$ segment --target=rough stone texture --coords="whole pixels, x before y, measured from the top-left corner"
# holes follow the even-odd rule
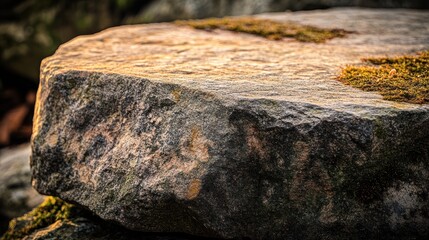
[[[29,157],[31,152],[29,143],[20,146],[1,150],[0,153],[0,219],[11,219],[20,216],[35,207],[43,201],[43,197],[34,190],[31,186],[31,175],[29,163]],[[2,231],[4,226],[0,226]]]
[[[167,24],[127,26],[110,29],[95,35],[79,37],[60,47],[54,56],[44,59],[35,113],[31,164],[33,173],[33,186],[42,193],[59,196],[85,206],[104,219],[115,221],[130,229],[142,231],[184,232],[199,235],[228,237],[248,237],[256,239],[372,237],[383,236],[423,236],[429,234],[428,197],[429,175],[429,106],[385,101],[376,93],[364,92],[341,84],[334,79],[345,64],[359,64],[362,57],[406,54],[429,48],[429,11],[335,9],[324,11],[270,14],[258,16],[281,21],[293,21],[329,28],[340,28],[358,32],[342,39],[335,39],[323,44],[303,43],[292,40],[271,41],[255,36],[218,30],[209,32]]]

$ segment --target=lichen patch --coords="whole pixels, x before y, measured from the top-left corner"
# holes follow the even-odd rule
[[[188,187],[187,194],[187,198],[188,200],[192,200],[196,198],[199,194],[201,189],[201,180],[197,179],[193,179],[195,180],[192,180]]]
[[[56,221],[69,219],[76,211],[74,205],[68,203],[58,198],[54,197],[47,197],[43,203],[30,212],[21,217],[14,219],[10,222],[8,231],[1,237],[1,240],[21,239],[38,229],[44,228],[56,222]]]
[[[174,89],[171,93],[173,96],[175,102],[181,101],[180,100],[181,94],[181,90],[179,89]]]
[[[284,38],[293,38],[302,42],[307,42],[322,43],[329,39],[345,37],[350,32],[342,29],[330,29],[320,28],[312,26],[302,25],[290,22],[286,23],[269,20],[246,17],[236,18],[238,17],[227,17],[225,18],[213,18],[198,20],[178,21],[174,22],[179,25],[191,26],[196,29],[209,30],[218,29],[251,34],[263,37],[272,40],[280,40]]]
[[[425,104],[429,103],[429,50],[420,53],[414,56],[403,56],[392,58],[387,57],[383,58],[367,58],[362,60],[369,64],[365,66],[348,66],[344,68],[338,80],[348,85],[367,91],[375,91],[380,93],[384,99],[394,101],[418,104]]]
[[[187,140],[186,139],[187,144],[188,145],[183,148],[182,153],[183,155],[192,159],[195,159],[201,162],[207,162],[209,159],[209,146],[211,146],[211,141],[206,138],[205,137],[202,133],[200,128],[196,127],[191,128],[191,133]]]

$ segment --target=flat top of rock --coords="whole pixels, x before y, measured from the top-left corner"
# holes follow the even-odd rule
[[[394,9],[363,9],[339,8],[337,9],[287,13],[263,14],[255,17],[281,21],[290,21],[319,27],[343,29],[356,32],[345,37],[329,40],[325,43],[304,43],[291,39],[274,41],[248,34],[231,32],[222,30],[206,31],[170,23],[124,26],[109,29],[94,35],[79,37],[61,46],[53,56],[45,59],[42,65],[42,77],[65,72],[71,70],[111,73],[138,77],[158,82],[177,84],[194,89],[212,93],[220,98],[231,99],[264,99],[305,103],[366,116],[370,109],[392,110],[399,109],[427,109],[428,105],[416,105],[383,100],[381,96],[374,92],[365,92],[345,85],[335,80],[342,68],[348,64],[361,64],[361,58],[379,56],[392,56],[413,53],[429,49],[429,11]]]

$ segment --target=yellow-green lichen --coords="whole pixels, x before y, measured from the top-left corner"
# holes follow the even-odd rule
[[[366,91],[377,91],[387,100],[420,104],[429,103],[429,50],[414,56],[404,56],[392,58],[369,58],[362,60],[372,65],[360,66],[348,66],[343,69],[339,79],[341,82]]]
[[[20,239],[30,234],[34,231],[48,226],[54,223],[59,220],[65,220],[69,218],[73,211],[74,206],[58,198],[54,197],[47,197],[43,203],[34,209],[30,212],[21,217],[12,220],[9,224],[9,228],[7,232],[1,237],[1,240]]]
[[[264,37],[273,40],[279,40],[283,38],[293,38],[302,42],[309,42],[322,43],[330,39],[337,37],[343,37],[350,32],[340,29],[326,29],[292,23],[290,22],[286,23],[278,22],[270,20],[253,18],[248,17],[242,18],[227,17],[225,18],[214,18],[198,20],[178,21],[175,22],[176,24],[190,26],[197,29],[209,30],[218,29],[247,33]]]

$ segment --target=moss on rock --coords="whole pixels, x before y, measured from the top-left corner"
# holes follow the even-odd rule
[[[65,220],[71,217],[75,212],[75,208],[73,205],[55,197],[47,197],[43,203],[36,208],[30,212],[21,217],[12,220],[9,224],[9,228],[7,232],[2,236],[1,240],[20,239],[30,234],[34,231],[38,229],[44,228],[54,223],[59,220]]]
[[[179,25],[183,25],[190,26],[196,29],[210,30],[219,29],[252,34],[260,36],[272,40],[279,40],[285,38],[293,38],[302,42],[309,42],[322,43],[330,39],[338,37],[343,37],[350,32],[340,29],[326,29],[292,23],[291,22],[285,23],[264,19],[259,19],[247,17],[243,18],[225,17],[227,18],[213,18],[198,20],[178,21],[174,22]]]
[[[364,62],[371,64],[366,66],[348,66],[343,69],[339,79],[341,82],[366,91],[376,91],[380,93],[384,99],[388,100],[420,104],[429,103],[429,50],[420,53],[415,56],[403,56],[392,58],[371,58],[363,59]]]

